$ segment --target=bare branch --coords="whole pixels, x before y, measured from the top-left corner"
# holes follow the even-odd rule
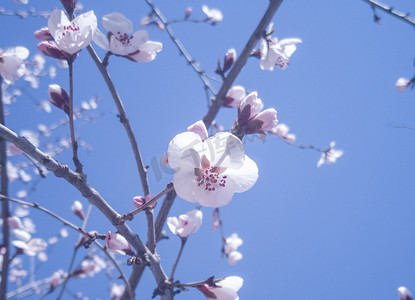
[[[396,10],[392,7],[377,1],[371,0],[362,0],[369,4],[373,7],[376,7],[391,15],[396,17],[413,26],[415,26],[415,18],[409,17],[409,13],[403,13]]]

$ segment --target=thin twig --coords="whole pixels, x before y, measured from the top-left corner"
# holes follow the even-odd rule
[[[216,95],[216,91],[211,85],[204,71],[201,70],[198,65],[196,60],[193,59],[189,54],[179,39],[175,35],[168,21],[157,7],[155,7],[151,0],[145,0],[152,10],[153,12],[160,20],[163,23],[168,34],[188,63],[199,76],[203,83],[206,88],[214,95]]]
[[[71,274],[71,273],[76,256],[77,252],[79,248],[77,247],[75,247],[72,255],[70,263],[68,269],[67,274]],[[57,300],[60,300],[66,288],[66,286],[70,278],[70,276],[67,276],[64,281],[62,285],[62,287],[59,294],[57,298]]]
[[[68,61],[69,69],[69,74],[70,96],[70,109],[68,117],[69,117],[70,133],[71,137],[71,141],[73,153],[73,161],[76,168],[76,172],[81,174],[83,173],[82,169],[83,167],[80,161],[79,161],[77,152],[78,146],[75,136],[74,130],[73,111],[73,63],[72,61]]]
[[[224,80],[215,100],[211,106],[207,114],[203,119],[204,123],[208,129],[218,113],[220,108],[221,108],[226,97],[226,94],[243,67],[246,63],[256,45],[265,31],[266,27],[270,22],[275,13],[283,0],[271,0],[267,9],[263,17],[255,30],[249,39],[246,45],[238,58],[235,62],[228,75]]]
[[[172,270],[170,277],[170,282],[173,282],[174,278],[174,275],[178,264],[180,259],[185,245],[187,240],[187,237],[182,237],[181,240],[181,246],[178,255],[174,264]]]
[[[371,0],[362,0],[364,1],[371,5],[372,7],[376,7],[381,9],[385,12],[400,19],[409,24],[413,26],[415,26],[415,18],[409,17],[409,14],[407,13],[403,13],[396,10],[392,7],[377,1]]]
[[[10,235],[9,228],[8,219],[10,215],[9,208],[9,204],[7,200],[2,201],[2,216],[3,224],[2,229],[3,237],[2,246],[6,250],[3,256],[1,276],[0,291],[0,300],[6,299],[7,286],[8,280],[9,261],[10,253],[9,255],[10,245]],[[0,140],[0,166],[1,184],[0,193],[8,197],[8,183],[7,164],[6,141],[3,137]],[[3,98],[2,85],[3,79],[0,75],[0,123],[5,126],[5,120],[3,102]]]
[[[31,163],[35,166],[39,173],[39,174],[42,178],[46,178],[46,175],[42,168],[29,156],[25,153],[23,153]]]

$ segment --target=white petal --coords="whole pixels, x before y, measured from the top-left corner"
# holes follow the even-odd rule
[[[207,139],[204,143],[204,153],[210,162],[212,166],[217,166],[223,168],[240,168],[242,165],[245,158],[245,153],[243,145],[241,141],[235,136],[230,133],[226,132],[219,132],[213,136]]]
[[[250,189],[256,182],[258,178],[258,169],[256,163],[251,159],[247,156],[245,156],[244,164],[241,168],[237,169],[227,169],[222,175],[228,175],[232,181],[234,186],[234,191],[238,193],[244,192]]]
[[[227,277],[223,280],[217,283],[217,285],[230,288],[236,291],[237,292],[241,288],[243,284],[243,280],[241,277],[237,276],[230,276],[228,277]]]
[[[232,181],[228,180],[226,183],[225,187],[219,187],[212,191],[205,190],[205,186],[202,185],[194,190],[195,198],[202,206],[213,207],[221,207],[228,204],[232,199],[234,192],[234,185]]]
[[[197,188],[196,176],[194,174],[194,170],[184,171],[186,170],[180,170],[175,173],[175,174],[173,178],[173,181],[176,193],[183,199],[190,202],[195,202],[199,201],[195,193],[195,189]]]
[[[98,28],[94,33],[93,38],[93,40],[97,45],[105,50],[109,51],[109,42],[107,36],[102,33]]]
[[[195,133],[191,132],[185,132],[175,136],[169,145],[168,152],[168,161],[171,168],[176,169],[181,167],[185,165],[196,167],[200,167],[200,156],[203,152],[203,143],[199,135]]]
[[[48,25],[49,31],[56,41],[57,35],[61,30],[60,28],[65,25],[69,25],[70,24],[68,19],[62,10],[55,9],[51,14],[48,21]]]
[[[113,12],[113,13],[106,15],[102,18],[102,23],[104,28],[108,31],[113,33],[114,34],[131,34],[133,30],[133,25],[131,21],[122,14],[118,12]]]
[[[168,218],[167,218],[166,222],[170,230],[173,234],[177,234],[176,231],[176,230],[179,225],[179,223],[177,217],[170,217]]]

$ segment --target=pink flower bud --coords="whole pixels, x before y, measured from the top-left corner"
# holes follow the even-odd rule
[[[153,198],[154,198],[154,195],[147,195],[146,197],[142,196],[137,196],[133,198],[133,202],[135,207],[140,208],[141,208],[141,206],[148,202]],[[157,203],[158,202],[155,202],[148,206],[148,208],[152,209],[156,207]]]
[[[83,207],[81,202],[76,200],[73,204],[71,208],[75,215],[79,217],[82,220],[86,219],[83,211]]]
[[[34,35],[37,40],[44,41],[51,41],[55,39],[53,37],[50,33],[48,27],[44,27],[34,32]]]
[[[192,7],[188,7],[185,12],[185,19],[187,20],[190,16],[192,12]]]
[[[277,112],[274,108],[270,108],[263,111],[256,116],[252,121],[258,121],[258,120],[262,122],[262,125],[260,129],[261,132],[266,132],[272,129],[278,122],[277,116]]]
[[[238,121],[239,125],[243,125],[247,123],[250,119],[254,118],[262,109],[263,108],[263,104],[262,100],[258,97],[257,92],[252,92],[244,98],[239,107],[238,112]]]
[[[59,48],[55,42],[53,41],[45,41],[38,44],[38,50],[44,54],[44,55],[55,58],[61,60],[68,59],[72,59],[77,56],[68,54]]]
[[[113,233],[109,231],[106,236],[105,243],[107,248],[111,251],[117,254],[126,255],[133,255],[133,252],[129,244],[125,238],[121,235],[117,233]]]
[[[399,299],[402,300],[412,300],[413,298],[412,294],[411,293],[407,288],[402,286],[403,287],[399,287],[398,290]]]
[[[236,50],[232,48],[233,49],[229,49],[226,54],[224,60],[224,66],[222,71],[225,73],[227,71],[231,68],[234,63],[236,59]]]
[[[208,137],[208,133],[205,125],[203,121],[201,120],[195,123],[187,128],[187,131],[192,132],[193,132],[199,135],[202,141],[206,140]]]
[[[49,85],[49,89],[48,90],[49,96],[51,103],[62,110],[69,116],[70,110],[69,102],[70,103],[69,97],[67,93],[63,88],[56,84],[51,84],[53,85]]]

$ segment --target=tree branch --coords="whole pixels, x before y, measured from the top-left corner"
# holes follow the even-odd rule
[[[282,0],[271,0],[267,9],[263,17],[255,30],[249,39],[246,45],[230,71],[228,75],[224,80],[215,100],[211,106],[207,114],[203,119],[207,129],[209,128],[219,111],[226,97],[226,94],[243,67],[246,63],[256,45],[265,31],[266,27],[270,22],[275,13],[281,4]]]
[[[403,13],[396,10],[392,7],[377,1],[371,0],[362,0],[365,2],[369,4],[373,7],[376,7],[391,15],[396,17],[413,26],[415,26],[415,18],[409,17],[409,13]]]
[[[117,221],[121,217],[102,197],[96,190],[89,185],[84,175],[76,173],[66,165],[63,165],[54,159],[50,157],[38,149],[25,138],[19,136],[8,128],[0,124],[0,137],[1,137],[16,145],[21,150],[29,155],[43,165],[57,177],[63,178],[81,192],[82,195],[91,203],[97,207],[116,228],[120,234],[124,236],[129,242],[138,252],[142,258],[148,257],[150,268],[158,285],[163,284],[168,279],[160,264],[159,258],[151,253],[141,240],[139,236],[133,233],[129,227],[124,223],[119,224]]]

